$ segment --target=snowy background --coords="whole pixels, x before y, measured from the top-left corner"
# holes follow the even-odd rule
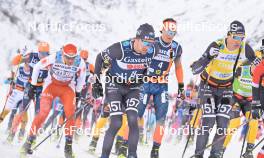
[[[162,20],[168,17],[172,17],[176,19],[178,24],[178,33],[175,39],[183,46],[183,53],[182,60],[184,67],[184,74],[186,83],[192,77],[189,66],[193,61],[199,58],[210,42],[217,39],[225,36],[230,22],[234,20],[239,20],[245,24],[247,39],[254,48],[258,48],[261,39],[264,32],[264,4],[263,0],[176,0],[125,0],[26,0],[0,0],[0,42],[1,54],[0,81],[2,85],[4,78],[8,75],[9,65],[8,61],[15,55],[18,48],[22,49],[26,45],[29,51],[36,50],[36,43],[39,41],[48,41],[53,52],[59,49],[65,43],[72,42],[79,46],[79,49],[88,49],[90,53],[90,62],[94,63],[96,54],[110,45],[115,42],[134,37],[138,26],[143,23],[147,22],[153,25],[158,36]],[[176,153],[181,153],[183,146],[163,146],[161,152],[161,157],[175,157]],[[234,151],[227,150],[229,157],[238,157],[240,150],[232,143]],[[2,99],[1,103],[3,104],[7,87],[3,85],[2,92]],[[170,92],[175,92],[177,87],[174,81],[170,87]],[[6,153],[10,153],[1,151],[2,146],[0,146],[0,153],[5,153],[3,157],[10,157]],[[145,153],[141,149],[140,153]],[[171,155],[167,155],[169,150]],[[145,154],[149,155],[147,150]],[[175,75],[172,75],[173,80]]]

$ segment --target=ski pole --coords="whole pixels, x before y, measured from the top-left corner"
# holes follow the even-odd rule
[[[252,150],[252,151],[256,149],[264,140],[264,138],[262,138],[254,147]]]
[[[190,158],[194,158],[195,156],[199,155],[207,149],[214,145],[223,139],[227,138],[226,137],[226,135],[222,135],[224,136],[219,137],[217,140],[212,143],[208,145],[203,149],[199,151],[195,154],[190,157]],[[240,125],[240,126],[237,127],[237,130],[245,125],[246,124],[252,119],[250,119],[248,120]],[[230,134],[233,134],[236,130],[232,130]]]
[[[56,146],[56,148],[60,148],[60,144],[64,133],[63,134],[63,130],[60,136],[59,140]]]
[[[246,133],[243,139],[242,148],[241,147],[240,157],[242,157],[243,152],[245,144],[246,138],[248,135],[249,130],[250,126],[249,128],[249,123],[248,121],[246,129]],[[250,109],[249,116],[249,120],[251,116],[251,111]]]
[[[189,133],[186,144],[185,145],[184,150],[182,154],[182,158],[184,158],[185,153],[187,149],[187,147],[189,143],[191,136],[191,128],[194,127],[194,126],[196,122],[201,109],[202,108],[198,108],[198,110],[195,116],[194,123],[193,121],[192,127],[189,127]],[[193,88],[194,90],[194,86],[195,86],[198,79],[197,75],[196,78],[196,79],[194,83]]]
[[[184,158],[185,153],[191,137],[191,128],[188,129],[190,130],[189,133],[186,144],[185,145],[184,150],[182,154],[182,158]],[[192,126],[193,128],[197,120],[199,113],[201,109],[202,108],[198,108],[198,110],[195,116],[194,122],[193,122]]]

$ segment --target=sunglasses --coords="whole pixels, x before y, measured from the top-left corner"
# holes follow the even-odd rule
[[[243,36],[232,35],[232,38],[235,40],[240,41],[242,41],[246,38]]]
[[[73,56],[69,56],[68,54],[64,54],[64,57],[69,60],[74,60],[75,59],[77,55]]]
[[[154,42],[152,42],[146,41],[141,39],[142,42],[144,47],[152,47]]]
[[[169,31],[165,31],[166,34],[172,37],[173,37],[178,33],[175,31],[167,30]]]
[[[49,52],[40,52],[38,53],[42,56],[48,56],[49,54]]]

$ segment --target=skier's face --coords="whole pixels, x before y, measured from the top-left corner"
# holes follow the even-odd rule
[[[135,50],[138,52],[136,53],[145,54],[147,53],[149,48],[152,47],[153,47],[154,41],[154,40],[139,39],[136,39],[135,42]]]
[[[236,34],[230,34],[227,39],[228,45],[229,45],[234,48],[237,49],[241,46],[241,44],[243,41],[245,37],[244,35]]]
[[[175,22],[167,21],[169,22],[165,22],[163,25],[162,31],[162,35],[161,36],[163,41],[167,43],[171,43],[173,39],[177,33],[176,28],[176,24]]]
[[[64,61],[66,65],[70,66],[74,64],[75,58],[77,56],[74,56],[72,57],[65,54],[62,56],[64,57]]]
[[[40,60],[41,59],[47,57],[49,54],[49,52],[40,52],[38,53],[39,55]]]

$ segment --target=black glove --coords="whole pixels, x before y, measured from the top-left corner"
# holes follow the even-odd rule
[[[252,112],[252,117],[253,119],[257,119],[261,118],[261,117],[263,113],[263,109],[262,108],[259,100],[253,100],[251,104],[252,109],[251,114]]]
[[[29,86],[28,92],[28,96],[30,99],[34,98],[34,96],[36,93],[36,86],[31,84]]]
[[[11,84],[9,85],[14,85],[14,78],[10,77],[6,79],[6,83]]]
[[[76,92],[76,106],[77,108],[80,98],[81,100],[81,96],[80,92]]]
[[[178,99],[184,100],[185,99],[184,90],[184,84],[183,83],[179,83],[178,85],[178,89],[177,98]]]
[[[191,112],[193,111],[197,108],[197,104],[192,104],[191,102],[190,107],[189,111]]]
[[[96,82],[92,85],[92,95],[95,99],[103,96],[103,91],[102,84],[98,81]]]

